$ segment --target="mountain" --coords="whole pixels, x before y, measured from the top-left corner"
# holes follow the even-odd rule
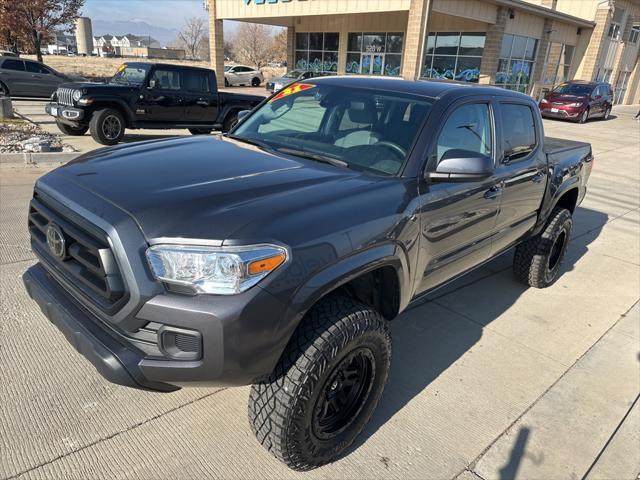
[[[164,46],[178,36],[179,30],[152,25],[144,21],[138,20],[112,20],[92,19],[92,28],[94,36],[99,36],[109,34],[117,36],[127,34],[131,34],[143,37],[150,36],[156,39]]]

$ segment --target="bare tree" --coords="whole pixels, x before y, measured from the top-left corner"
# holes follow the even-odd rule
[[[273,55],[274,47],[273,29],[265,25],[249,23],[243,23],[238,29],[232,42],[234,57],[241,62],[253,66],[260,68],[264,67]]]
[[[2,0],[3,7],[11,9],[15,14],[21,27],[25,29],[28,38],[26,38],[27,43],[36,54],[39,61],[42,61],[41,44],[55,29],[68,30],[72,29],[75,21],[79,17],[79,12],[84,4],[84,0]]]
[[[203,40],[207,38],[207,30],[205,22],[201,17],[192,17],[186,19],[183,27],[178,36],[179,41],[181,42],[188,58],[195,59],[201,58]]]
[[[276,34],[274,38],[274,42],[273,59],[278,62],[283,63],[287,60],[287,29],[280,29]]]

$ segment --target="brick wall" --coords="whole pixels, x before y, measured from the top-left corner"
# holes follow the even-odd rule
[[[224,46],[223,21],[217,19],[216,12],[216,0],[208,0],[209,14],[210,51],[211,67],[216,71],[217,77],[217,82],[219,87],[224,87]]]
[[[485,39],[485,44],[480,69],[480,79],[479,83],[490,84],[495,83],[500,51],[503,39],[508,12],[506,8],[502,7],[497,9],[496,23],[488,26]]]
[[[406,33],[405,37],[404,54],[402,69],[402,76],[406,79],[416,79],[420,77],[421,71],[423,51],[426,29],[430,8],[431,0],[411,0]]]
[[[545,61],[553,26],[553,21],[549,19],[545,19],[544,23],[542,37],[538,40],[537,51],[535,61],[533,68],[533,74],[530,81],[532,86],[530,94],[533,98],[538,98],[542,90],[545,70]]]
[[[610,14],[609,8],[599,8],[596,12],[595,19],[596,25],[593,31],[587,48],[582,61],[582,67],[580,71],[580,78],[586,80],[590,80],[594,79],[597,72],[598,64],[603,47],[606,42],[606,36],[609,26]]]

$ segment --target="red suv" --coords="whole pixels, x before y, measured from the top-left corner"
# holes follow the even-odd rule
[[[539,106],[542,116],[555,118],[568,119],[584,124],[589,118],[598,117],[607,119],[611,111],[613,98],[613,92],[611,86],[607,83],[579,81],[570,81],[557,86],[540,101]]]

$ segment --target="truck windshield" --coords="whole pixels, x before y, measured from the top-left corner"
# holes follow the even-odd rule
[[[115,75],[111,78],[110,83],[116,83],[130,85],[142,85],[150,68],[150,65],[132,65],[123,64],[119,68]]]
[[[400,172],[415,139],[430,110],[431,102],[426,98],[392,92],[306,83],[296,83],[278,93],[231,132],[230,137],[279,152],[348,167],[355,170],[364,170],[385,175],[395,175]]]
[[[552,91],[555,93],[574,95],[590,95],[594,87],[590,85],[578,84],[567,83],[565,84],[561,84]]]

